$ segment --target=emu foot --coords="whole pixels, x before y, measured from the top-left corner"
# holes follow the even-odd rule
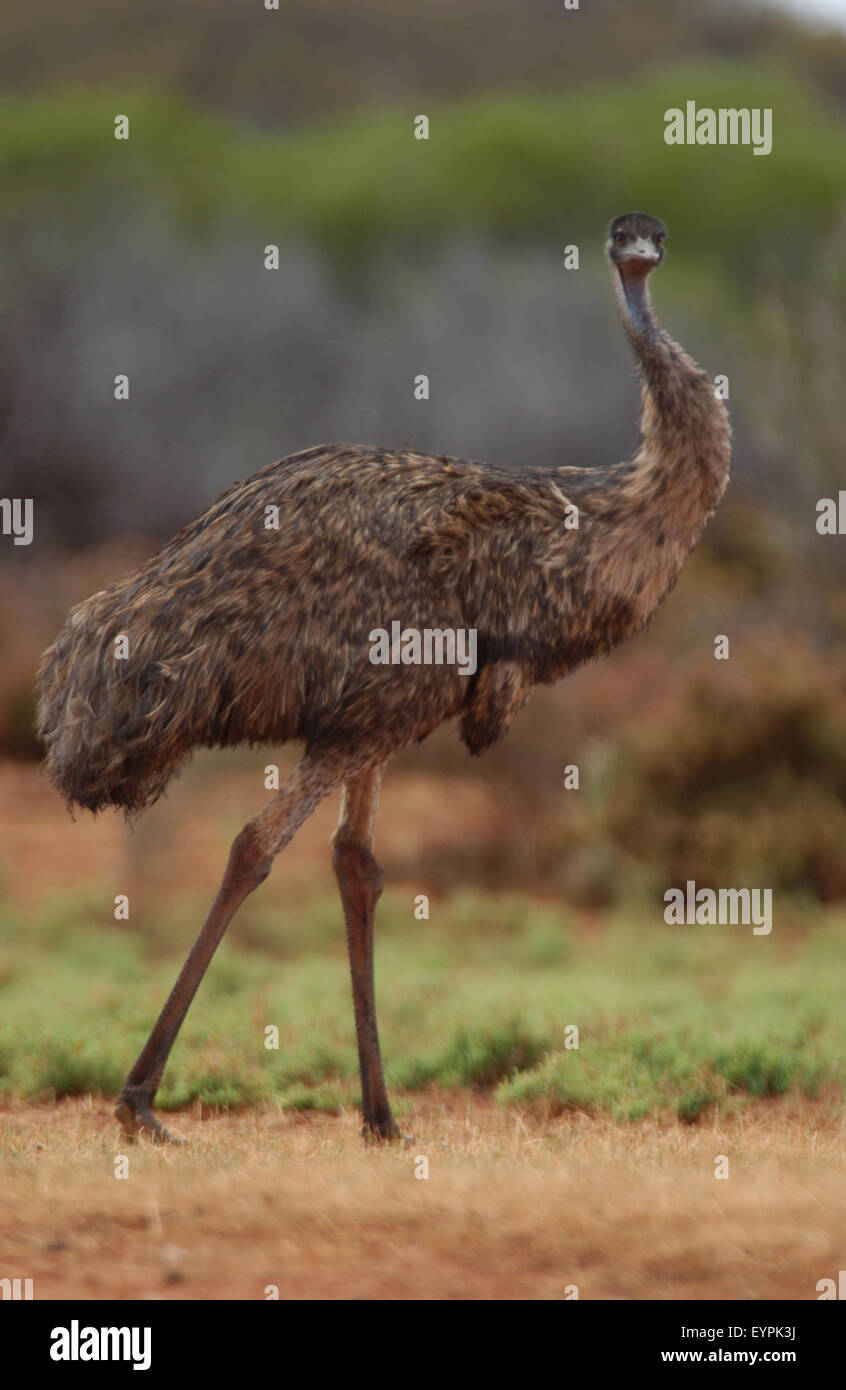
[[[160,1122],[154,1114],[149,1098],[145,1095],[122,1090],[117,1099],[115,1114],[121,1125],[125,1136],[129,1141],[134,1143],[140,1134],[159,1144],[181,1144],[185,1141],[172,1135]]]
[[[367,1144],[379,1144],[389,1142],[411,1142],[412,1136],[403,1134],[391,1116],[386,1119],[371,1122],[365,1121],[362,1130],[362,1137]]]

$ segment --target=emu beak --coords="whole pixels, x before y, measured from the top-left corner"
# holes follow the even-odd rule
[[[660,258],[659,254],[652,241],[643,237],[638,237],[622,259],[643,261],[656,264]]]

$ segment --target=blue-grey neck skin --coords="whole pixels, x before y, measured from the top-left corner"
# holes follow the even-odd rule
[[[675,430],[680,421],[684,421],[691,406],[697,401],[704,407],[713,392],[706,375],[669,336],[656,317],[651,304],[648,288],[648,273],[631,272],[624,278],[617,269],[614,277],[616,294],[624,329],[637,357],[643,384],[651,399],[655,412],[655,423],[662,431]]]
[[[645,342],[654,341],[658,336],[659,330],[650,305],[646,275],[626,278],[619,276],[620,292],[618,296],[627,333],[637,347],[638,341]]]

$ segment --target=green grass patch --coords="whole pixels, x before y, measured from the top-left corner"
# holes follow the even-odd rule
[[[607,1113],[619,1121],[632,1121],[657,1112],[674,1112],[684,1121],[693,1122],[711,1105],[728,1105],[744,1098],[780,1096],[792,1092],[814,1098],[823,1084],[843,1075],[834,1058],[811,1044],[802,1030],[788,1030],[785,1036],[737,1036],[726,1042],[680,1027],[672,1033],[649,1035],[638,1029],[598,1027],[596,1037],[582,1038],[579,1050],[553,1053],[534,1069],[517,1074],[497,1090],[499,1101],[555,1116],[570,1109]]]
[[[513,894],[462,894],[432,904],[429,922],[414,920],[411,900],[389,891],[379,910],[377,968],[380,1028],[389,1086],[402,1093],[434,1085],[492,1092],[502,1103],[555,1114],[574,1108],[627,1120],[664,1112],[692,1121],[710,1107],[733,1107],[751,1097],[837,1095],[844,1082],[846,968],[837,915],[817,912],[809,928],[786,927],[760,939],[743,927],[669,928],[660,915],[608,916],[583,939],[569,914]],[[158,1098],[164,1110],[195,1102],[224,1109],[275,1099],[287,1108],[333,1110],[360,1100],[353,1016],[340,909],[328,893],[314,902],[315,936],[309,934],[310,911],[277,912],[278,941],[258,948],[238,942],[237,929],[218,951],[177,1042]],[[96,921],[87,902],[51,907],[26,925],[6,909],[0,917],[0,1092],[18,1097],[114,1094],[140,1049],[179,968],[188,939],[169,940],[166,909],[148,934]],[[278,1048],[266,1048],[267,1028],[278,1028]]]

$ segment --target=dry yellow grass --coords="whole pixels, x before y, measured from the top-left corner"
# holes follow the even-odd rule
[[[87,1101],[0,1110],[0,1273],[34,1279],[36,1298],[182,1298],[263,1299],[267,1285],[277,1285],[280,1298],[559,1299],[575,1283],[582,1299],[816,1299],[816,1281],[836,1274],[846,1250],[846,1127],[821,1105],[765,1102],[713,1127],[647,1123],[622,1127],[577,1116],[547,1124],[530,1123],[477,1097],[444,1093],[415,1100],[412,1141],[406,1148],[374,1150],[360,1144],[358,1116],[293,1118],[269,1109],[222,1117],[176,1116],[172,1126],[190,1142],[181,1149],[128,1148],[121,1142],[107,1104]],[[114,1159],[119,1152],[129,1156],[129,1179],[114,1178]],[[730,1158],[729,1180],[713,1177],[717,1154]],[[418,1155],[429,1158],[429,1179],[414,1178]]]

